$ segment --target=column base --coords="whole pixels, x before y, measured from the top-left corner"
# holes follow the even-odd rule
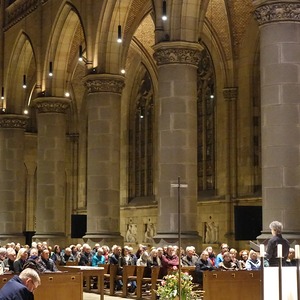
[[[121,236],[119,232],[114,232],[116,233],[85,233],[87,234],[81,238],[85,241],[83,242],[90,244],[90,246],[93,246],[93,243],[99,243],[102,247],[102,245],[106,245],[110,247],[114,245],[118,245],[123,247],[124,242],[124,238]]]
[[[0,244],[4,246],[5,244],[13,242],[16,243],[21,243],[19,244],[24,245],[25,241],[25,236],[23,234],[17,233],[11,233],[7,234],[0,234]]]
[[[198,235],[198,232],[183,232],[185,233],[181,233],[180,240],[180,244],[182,248],[184,248],[188,246],[194,246],[198,252],[199,248],[200,250],[200,244],[202,240],[202,237]],[[155,242],[156,246],[158,246],[162,247],[170,244],[179,245],[179,234],[177,233],[163,233],[161,232],[156,234],[153,238]]]
[[[65,233],[55,232],[53,233],[36,233],[32,238],[33,241],[38,242],[47,242],[47,244],[53,247],[55,245],[60,245],[61,247],[65,246],[66,241],[67,237],[66,237]]]

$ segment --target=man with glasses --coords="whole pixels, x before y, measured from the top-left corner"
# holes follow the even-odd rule
[[[0,300],[33,300],[34,296],[33,292],[41,283],[40,277],[36,271],[30,268],[24,270],[18,275],[20,276],[16,275],[8,281],[0,291]]]

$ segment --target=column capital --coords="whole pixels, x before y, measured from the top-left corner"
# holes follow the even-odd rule
[[[237,98],[238,92],[238,88],[236,87],[227,87],[223,89],[223,95],[226,101],[235,101]]]
[[[201,58],[200,52],[204,49],[200,44],[196,43],[192,43],[180,41],[174,42],[162,42],[157,44],[153,46],[154,51],[155,51],[154,55],[154,59],[156,60],[158,66],[168,64],[187,64],[197,66]]]
[[[66,111],[69,107],[71,102],[71,100],[66,98],[52,97],[40,97],[42,98],[37,98],[33,100],[33,104],[37,109],[38,113],[66,113]]]
[[[23,115],[9,114],[1,114],[0,117],[0,128],[20,129],[24,129],[25,130],[27,123],[28,117]]]
[[[124,80],[124,76],[113,74],[88,74],[84,79],[84,83],[87,89],[88,94],[97,93],[114,93],[121,94],[123,89],[125,85]]]
[[[254,12],[254,16],[259,25],[260,26],[268,23],[279,22],[300,22],[300,5],[299,1],[295,1],[284,0],[279,2],[277,1],[267,1],[257,0],[253,2],[253,3],[256,8]]]

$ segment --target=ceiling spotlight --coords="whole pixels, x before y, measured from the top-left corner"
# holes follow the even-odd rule
[[[65,92],[65,97],[69,97],[70,95],[70,93],[69,92]]]
[[[26,115],[29,113],[27,109],[24,109],[23,113]]]
[[[167,19],[167,13],[166,0],[163,0],[163,4],[162,2],[163,6],[162,19],[164,21],[168,20]]]
[[[122,29],[121,25],[118,25],[118,36],[117,41],[118,43],[122,43]]]
[[[53,75],[53,65],[51,60],[49,63],[49,76],[52,77]]]
[[[23,88],[26,89],[27,87],[27,82],[26,84],[27,79],[26,81],[26,75],[23,75]]]
[[[1,96],[1,100],[4,100],[4,87],[2,87]]]
[[[125,69],[121,69],[121,74],[125,74],[126,73]]]

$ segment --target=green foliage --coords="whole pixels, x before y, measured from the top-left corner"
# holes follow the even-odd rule
[[[157,286],[156,294],[163,300],[174,299],[179,298],[179,271],[178,270],[164,277],[162,282],[159,284]],[[191,276],[187,273],[181,273],[180,279],[181,283],[181,296],[180,298],[183,300],[190,300],[197,299],[196,295],[193,291],[193,287],[194,285],[192,282],[192,276]]]

